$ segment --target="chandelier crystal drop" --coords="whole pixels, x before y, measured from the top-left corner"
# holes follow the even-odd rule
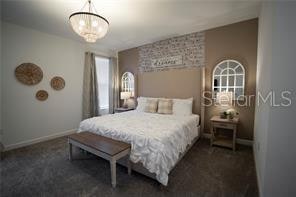
[[[109,23],[105,18],[97,14],[94,6],[91,2],[91,0],[88,0],[83,7],[80,12],[78,12],[71,14],[69,18],[71,26],[76,33],[82,37],[88,42],[92,43],[96,42],[96,40],[104,37],[108,31]],[[88,6],[88,11],[83,11],[85,8],[87,4]]]

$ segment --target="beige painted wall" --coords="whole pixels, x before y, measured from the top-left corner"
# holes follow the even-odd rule
[[[135,74],[136,86],[136,91],[135,95],[144,96],[158,97],[177,98],[189,98],[193,96],[194,100],[193,112],[198,114],[200,113],[201,83],[201,68],[177,69],[173,69],[168,71],[152,72],[138,73],[138,48],[135,48],[127,50],[123,51],[118,54],[119,64],[119,70],[120,76],[125,72],[129,71]]]
[[[135,97],[137,97],[138,93],[138,66],[139,58],[138,60],[139,55],[138,50],[137,48],[131,48],[133,49],[126,50],[118,53],[119,74],[121,80],[121,77],[124,72],[130,72],[134,74],[135,78]],[[130,106],[134,106],[135,104],[133,103],[135,103],[134,99],[129,99],[128,104]],[[120,100],[121,107],[123,104],[123,100]]]
[[[209,30],[206,31],[206,39],[205,43],[206,51],[206,90],[211,90],[211,75],[213,67],[220,61],[227,58],[235,59],[241,62],[246,68],[246,85],[245,94],[248,95],[255,94],[256,82],[257,41],[258,23],[257,19],[256,19],[246,21]],[[127,49],[118,53],[120,74],[126,71],[129,71],[135,73],[137,81],[137,89],[138,95],[145,96],[164,96],[169,97],[176,96],[185,98],[191,95],[198,100],[200,88],[200,82],[198,79],[200,73],[198,68],[192,69],[174,70],[151,73],[138,74],[138,66],[139,56],[137,48]],[[239,110],[241,122],[239,128],[238,137],[245,139],[253,139],[254,107],[254,99],[251,107],[239,107],[235,109]],[[215,107],[206,107],[205,122],[205,131],[209,131],[209,120],[211,116],[219,113],[219,108]],[[195,108],[194,111],[198,112],[200,108]]]
[[[193,108],[193,112],[200,115],[200,104],[201,92],[200,94],[201,86],[201,68],[189,68],[187,69],[173,69],[169,71],[153,72],[142,73],[138,75],[138,93],[140,96],[144,96],[174,98],[184,98],[184,99],[192,97],[194,98]]]
[[[138,48],[134,48],[119,52],[118,55],[119,70],[120,76],[125,72],[131,72],[136,75],[138,74],[138,70],[139,54]]]
[[[242,63],[246,70],[245,87],[245,95],[255,95],[256,91],[256,74],[257,52],[258,23],[257,18],[250,20],[225,26],[212,29],[206,31],[206,52],[205,50],[206,58],[206,90],[211,91],[212,84],[212,72],[216,64],[225,59],[234,59]],[[240,114],[240,122],[238,132],[238,137],[245,139],[253,139],[255,99],[253,97],[250,107],[234,107]],[[206,107],[205,114],[205,132],[209,132],[210,119],[213,115],[217,115],[221,109],[218,107],[213,106],[211,107]]]

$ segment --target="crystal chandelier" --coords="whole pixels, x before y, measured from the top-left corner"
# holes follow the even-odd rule
[[[71,14],[69,18],[71,26],[76,33],[82,37],[88,42],[92,43],[96,42],[96,40],[101,38],[105,36],[108,30],[109,22],[103,17],[97,14],[94,6],[91,2],[91,0],[88,0],[80,11],[75,13]],[[83,11],[87,5],[88,5],[88,9],[87,11]]]

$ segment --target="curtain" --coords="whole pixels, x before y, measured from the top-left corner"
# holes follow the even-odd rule
[[[110,64],[110,75],[109,80],[110,78],[109,99],[109,113],[114,113],[114,109],[118,107],[119,107],[119,82],[120,84],[119,75],[119,70],[117,60],[117,58],[113,57],[111,57],[109,62]]]
[[[81,118],[85,119],[99,115],[99,108],[98,89],[97,78],[96,69],[95,58],[95,54],[90,52],[86,52],[85,55],[84,75],[83,84],[83,117]]]

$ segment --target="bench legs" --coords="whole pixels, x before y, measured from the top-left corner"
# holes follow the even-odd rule
[[[111,179],[112,187],[115,188],[116,186],[116,159],[111,159],[110,162],[111,175]],[[128,174],[131,175],[131,162],[128,158]]]
[[[69,143],[69,160],[72,161],[72,145],[73,144]]]
[[[111,175],[111,179],[112,187],[115,188],[116,186],[116,161],[115,159],[111,159],[110,162]]]
[[[112,156],[106,154],[93,149],[70,139],[69,138],[68,144],[69,142],[69,158],[70,162],[73,158],[72,155],[72,151],[73,145],[79,147],[85,151],[86,151],[90,152],[94,154],[110,161],[111,176],[111,180],[112,186],[114,189],[116,186],[116,161],[121,158],[130,153],[130,149],[127,149],[123,151],[116,155]],[[130,176],[131,172],[131,162],[128,157],[128,173]]]
[[[129,158],[126,160],[128,160],[127,163],[128,161],[127,167],[128,165],[128,175],[131,175],[131,162]]]

